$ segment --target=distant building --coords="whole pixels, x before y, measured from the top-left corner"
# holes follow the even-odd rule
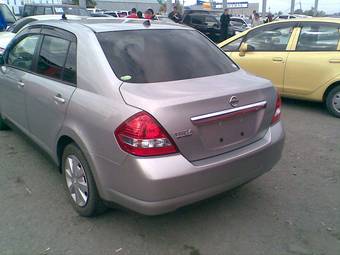
[[[228,1],[228,5],[229,13],[232,15],[242,16],[249,17],[252,13],[254,10],[259,13],[259,3],[249,3],[245,1],[244,2]],[[212,4],[210,4],[209,3],[210,7],[204,4],[210,2],[206,0],[198,0],[198,4],[187,7],[190,9],[197,10],[203,9],[208,10],[215,13],[222,13],[223,11],[223,7],[222,0],[218,1],[212,1]]]
[[[130,9],[135,8],[139,11],[144,11],[148,9],[148,8],[152,8],[155,12],[156,13],[160,10],[160,5],[157,0],[96,0],[96,4],[97,3],[96,7],[100,9],[115,10],[132,10]]]

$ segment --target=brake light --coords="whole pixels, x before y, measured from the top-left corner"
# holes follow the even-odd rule
[[[177,148],[171,138],[161,125],[155,120],[152,116],[145,112],[141,112],[134,115],[121,124],[115,131],[115,136],[122,150],[134,155],[139,156],[156,156],[170,154],[178,152]]]
[[[271,124],[275,124],[276,123],[280,120],[281,114],[281,108],[282,104],[281,97],[279,93],[277,93],[276,103],[275,108],[274,116],[273,116]]]

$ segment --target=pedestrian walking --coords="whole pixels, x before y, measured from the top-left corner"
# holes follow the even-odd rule
[[[267,17],[264,23],[269,23],[273,21],[273,16],[270,12],[267,16]]]
[[[126,17],[128,18],[138,18],[137,13],[137,12],[136,8],[132,8],[131,10],[131,14]]]
[[[137,16],[139,19],[143,19],[143,13],[140,11],[137,12]]]
[[[178,11],[177,6],[175,6],[174,5],[173,10],[168,16],[168,18],[172,20],[176,23],[178,23],[182,20],[182,16],[181,15]]]
[[[228,37],[229,28],[230,22],[230,17],[228,9],[225,9],[223,14],[221,16],[220,21],[221,25],[220,36],[220,40],[223,41],[227,39]]]
[[[144,14],[144,19],[152,20],[153,18],[153,17],[152,13],[149,9],[145,11]]]
[[[252,21],[252,27],[255,27],[263,23],[261,21],[260,18],[260,17],[258,13],[257,12],[254,16],[254,19]]]

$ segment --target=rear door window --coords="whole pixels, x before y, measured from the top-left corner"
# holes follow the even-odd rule
[[[222,47],[222,50],[228,52],[235,52],[239,50],[240,45],[243,40],[243,37],[240,38]]]
[[[340,37],[340,26],[335,24],[329,24],[316,23],[312,24],[309,24],[302,27],[301,31],[296,50],[299,51],[335,51],[337,50]]]
[[[66,40],[59,38],[45,35],[47,36],[44,36],[40,52],[38,58],[37,69],[37,73],[46,76],[56,79],[62,79],[62,73],[65,63],[69,47],[70,42]]]
[[[189,79],[223,74],[236,71],[238,68],[221,50],[198,32],[191,30],[183,30],[152,29],[148,30],[123,31],[96,33],[97,37],[106,56],[116,76],[122,80],[134,83],[148,83],[169,81]]]
[[[63,73],[63,80],[70,83],[75,84],[77,83],[77,75],[76,70],[77,66],[76,61],[77,56],[76,51],[76,43],[74,42],[72,42],[69,49],[68,54],[65,65]]]

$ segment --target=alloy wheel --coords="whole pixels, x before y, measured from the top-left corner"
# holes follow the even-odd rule
[[[65,166],[65,170],[64,168],[65,173],[66,183],[71,196],[73,200],[78,206],[83,207],[87,204],[89,196],[88,182],[87,179],[86,174],[82,165],[79,159],[74,155],[69,155],[66,159]]]
[[[335,94],[332,100],[332,104],[335,111],[339,113],[340,113],[340,92],[339,92]]]

